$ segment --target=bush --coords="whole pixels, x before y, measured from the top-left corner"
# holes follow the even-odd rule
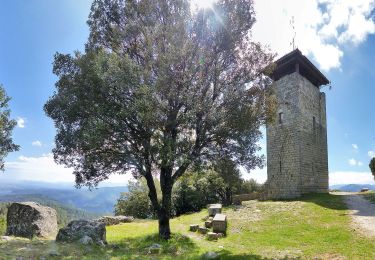
[[[213,170],[207,170],[209,171],[191,172],[187,173],[180,178],[174,186],[172,193],[172,216],[178,216],[190,212],[196,212],[206,207],[208,204],[217,203],[229,204],[232,198],[232,192],[234,191],[239,194],[263,191],[263,185],[259,184],[253,179],[244,181],[240,179],[236,181],[238,174],[231,174],[231,177],[224,180],[222,174],[230,171],[223,171],[219,173]],[[115,215],[127,215],[142,219],[157,217],[153,209],[148,194],[148,188],[146,183],[143,179],[140,181],[129,182],[129,192],[122,193],[115,207]],[[155,181],[158,194],[158,199],[161,199],[160,185],[157,179]]]
[[[375,157],[371,159],[369,166],[372,173],[374,177],[375,180]]]
[[[264,185],[262,184],[257,183],[256,180],[252,179],[248,179],[250,180],[244,180],[240,186],[241,187],[237,190],[236,194],[248,194],[254,192],[263,192],[264,190]]]
[[[177,182],[173,191],[172,201],[173,205],[174,213],[176,216],[189,212],[195,212],[200,210],[205,207],[209,204],[214,203],[223,202],[225,198],[226,194],[226,185],[224,181],[217,172],[211,170],[206,172],[192,173],[188,173],[184,176]]]
[[[7,209],[9,205],[8,203],[0,203],[0,235],[1,235],[5,234],[6,228],[6,221]]]
[[[137,181],[129,182],[129,192],[125,192],[121,194],[115,206],[115,215],[121,215],[132,216],[136,218],[144,219],[149,218],[156,218],[155,212],[152,207],[151,202],[148,196],[148,188],[146,183],[143,179],[142,181]],[[160,186],[157,186],[159,193],[160,195]]]

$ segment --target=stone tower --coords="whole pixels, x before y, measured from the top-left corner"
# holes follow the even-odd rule
[[[274,81],[273,89],[277,102],[276,119],[267,125],[267,171],[268,179],[266,183],[267,197],[275,199],[299,197],[303,194],[312,192],[323,193],[328,192],[328,162],[327,139],[326,104],[325,93],[320,91],[320,86],[329,84],[328,79],[297,49],[276,61],[276,68],[270,76]]]

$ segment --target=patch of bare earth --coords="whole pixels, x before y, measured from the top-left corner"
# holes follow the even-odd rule
[[[352,219],[353,225],[354,228],[359,231],[363,234],[370,237],[375,237],[375,204],[373,204],[362,196],[355,193],[344,192],[340,192],[335,194],[344,196],[345,201],[350,211],[350,215]]]

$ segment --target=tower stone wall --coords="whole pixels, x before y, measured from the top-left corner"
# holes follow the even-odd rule
[[[318,86],[302,75],[297,69],[295,72],[288,74],[282,76],[276,80],[272,88],[277,100],[277,108],[274,122],[267,124],[267,171],[268,179],[266,185],[268,198],[291,198],[298,197],[303,194],[313,192],[323,193],[328,192],[328,168],[327,135],[326,104],[325,93],[321,92]]]

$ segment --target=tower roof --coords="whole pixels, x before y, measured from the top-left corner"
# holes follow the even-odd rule
[[[269,76],[275,81],[286,75],[290,74],[297,71],[301,75],[306,78],[314,85],[318,87],[322,85],[328,85],[329,81],[310,61],[310,60],[303,55],[299,49],[296,49],[280,58],[275,62],[276,66],[272,73]]]

